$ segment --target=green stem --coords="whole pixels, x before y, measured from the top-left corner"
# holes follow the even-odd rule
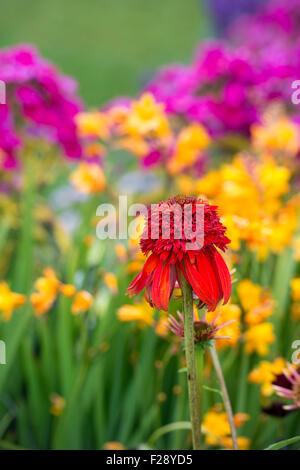
[[[227,415],[230,427],[232,440],[233,444],[233,449],[238,451],[238,444],[236,428],[235,427],[233,414],[230,400],[227,389],[222,370],[221,366],[215,346],[214,344],[210,351],[210,352],[215,370],[220,386],[222,393],[225,410]]]
[[[196,371],[197,385],[198,389],[199,411],[200,421],[200,425],[201,427],[202,415],[202,410],[203,382],[204,358],[205,351],[200,347],[195,346],[195,351]]]
[[[194,450],[199,450],[201,442],[201,429],[200,406],[198,391],[196,368],[194,337],[193,299],[191,286],[187,282],[183,275],[181,275],[181,286],[183,297],[184,330],[185,352],[186,358],[187,374],[188,382],[189,402],[192,430],[193,446]]]

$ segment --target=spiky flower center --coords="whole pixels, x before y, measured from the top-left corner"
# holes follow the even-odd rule
[[[195,341],[197,342],[204,341],[212,340],[216,332],[216,327],[212,324],[208,323],[205,321],[196,321],[195,323],[194,321]]]

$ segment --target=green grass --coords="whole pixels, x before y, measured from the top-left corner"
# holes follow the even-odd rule
[[[33,0],[0,0],[0,47],[21,43],[32,43],[39,47],[41,53],[59,66],[66,73],[75,77],[79,81],[81,95],[89,105],[96,106],[118,95],[136,93],[145,79],[152,75],[157,67],[173,62],[187,62],[193,53],[196,43],[206,35],[209,25],[201,0],[150,0],[53,0],[49,1]]]

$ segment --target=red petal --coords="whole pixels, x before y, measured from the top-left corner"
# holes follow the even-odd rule
[[[160,309],[162,308],[161,301],[161,291],[164,287],[162,284],[162,275],[164,263],[161,260],[157,266],[156,265],[155,271],[153,277],[153,281],[151,285],[151,300],[153,304],[156,308]]]
[[[215,260],[215,272],[218,274],[222,289],[222,296],[224,299],[223,304],[225,304],[229,301],[231,293],[231,278],[230,273],[226,264],[223,258],[217,250],[218,249],[214,249],[214,251],[212,251],[214,262]]]
[[[151,254],[149,258],[146,261],[141,272],[136,276],[130,284],[127,290],[127,293],[131,296],[138,294],[147,284],[148,279],[149,281],[149,276],[151,276],[159,260],[158,256]]]
[[[181,270],[187,280],[198,297],[209,306],[211,303],[210,293],[206,282],[204,278],[198,271],[195,265],[191,264],[189,257],[186,255],[184,255],[183,260],[183,265],[180,265]]]
[[[198,271],[203,277],[207,285],[207,289],[209,293],[210,299],[211,300],[209,308],[212,311],[216,309],[218,303],[222,297],[222,292],[218,280],[218,276],[213,267],[211,260],[210,252],[204,249],[198,254],[196,259]]]

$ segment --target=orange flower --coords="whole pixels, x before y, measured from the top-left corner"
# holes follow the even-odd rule
[[[76,170],[70,175],[70,180],[77,190],[85,194],[89,194],[100,193],[104,190],[106,183],[104,174],[102,168],[98,164],[94,163],[89,163],[83,162],[78,165]]]
[[[109,272],[106,272],[103,277],[103,280],[105,284],[113,294],[117,294],[118,292],[118,282],[116,277],[113,273]]]
[[[74,293],[75,295],[76,290],[75,286],[74,286],[71,284],[61,284],[60,288],[60,292],[66,297],[73,297]]]
[[[62,413],[66,405],[66,400],[61,396],[58,394],[54,393],[50,395],[51,406],[50,409],[50,413],[55,416],[60,416]]]
[[[92,295],[88,292],[83,290],[80,290],[76,295],[72,304],[71,310],[73,315],[77,315],[82,312],[86,312],[90,307],[92,303],[93,299]]]
[[[54,272],[51,268],[47,268],[43,271],[44,277],[38,278],[35,283],[35,287],[38,292],[35,292],[31,294],[30,300],[34,308],[35,314],[38,316],[42,315],[49,311],[57,297],[60,287],[60,281],[56,277]]]
[[[16,307],[22,306],[26,301],[26,296],[22,294],[15,293],[11,291],[7,283],[3,281],[4,282],[0,282],[0,309],[2,312],[2,318],[4,321],[8,321],[11,319],[13,311]]]

